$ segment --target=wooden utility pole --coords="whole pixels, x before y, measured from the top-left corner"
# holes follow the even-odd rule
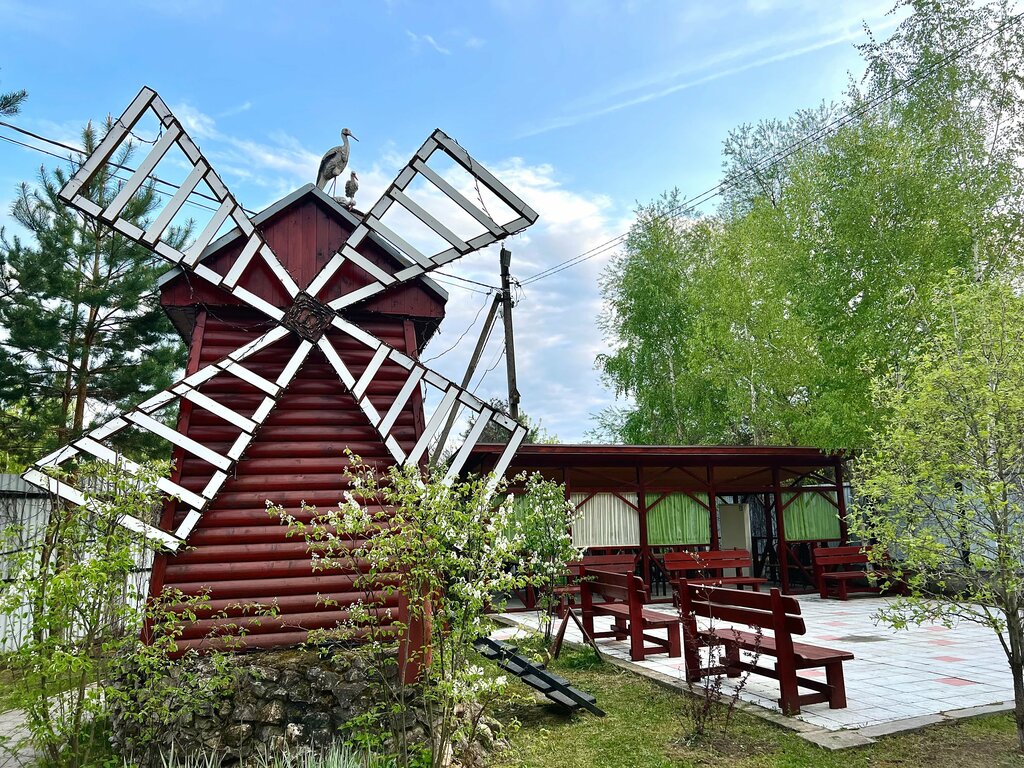
[[[520,396],[517,386],[515,362],[512,314],[513,302],[512,300],[510,270],[511,252],[503,246],[500,253],[502,315],[503,319],[507,376],[509,413],[514,420],[519,420],[519,408]]]
[[[463,389],[467,389],[474,374],[491,332],[501,298],[501,294],[496,294],[493,299],[475,348],[461,384]],[[458,400],[453,406],[439,437],[431,463],[436,465],[442,456],[448,437],[456,419],[459,409]]]

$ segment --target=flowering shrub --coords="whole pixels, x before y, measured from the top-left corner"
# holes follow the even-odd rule
[[[366,726],[378,726],[384,719],[390,727],[393,751],[402,767],[416,763],[415,747],[406,742],[416,707],[426,711],[426,737],[430,766],[448,765],[458,747],[472,744],[487,706],[505,693],[507,678],[489,676],[475,661],[474,640],[490,630],[486,612],[501,609],[503,597],[529,584],[542,584],[565,566],[552,567],[553,550],[537,546],[540,539],[530,527],[535,517],[519,515],[505,483],[482,478],[446,485],[439,476],[424,478],[416,467],[378,472],[353,455],[346,476],[350,488],[336,508],[321,510],[304,504],[298,516],[268,502],[268,510],[308,543],[315,571],[338,570],[357,573],[353,584],[362,597],[356,604],[341,606],[326,597],[322,602],[340,608],[337,628],[312,634],[312,641],[361,639],[365,652],[377,669],[384,701],[378,710],[367,714]]]
[[[564,578],[567,562],[580,559],[583,551],[574,545],[568,525],[577,518],[578,513],[574,504],[565,498],[565,490],[562,484],[546,479],[539,473],[535,473],[527,479],[524,492],[519,498],[516,506],[517,520],[524,535],[524,549],[531,553],[530,580],[537,591],[537,601],[546,642],[551,640],[552,610],[556,602],[554,588]]]

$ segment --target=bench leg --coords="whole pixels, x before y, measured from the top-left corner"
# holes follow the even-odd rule
[[[829,596],[828,583],[823,577],[819,582],[819,594],[822,599],[827,599]]]
[[[626,639],[629,634],[629,627],[625,624],[621,618],[616,617],[612,625],[611,629],[615,632],[614,639],[618,641]]]
[[[840,579],[837,588],[838,592],[838,596],[840,600],[844,601],[848,600],[848,592],[847,581],[844,579]]]
[[[793,657],[778,656],[776,664],[780,688],[780,695],[779,704],[783,714],[788,716],[800,714],[800,707],[798,686],[795,666]]]
[[[741,676],[741,671],[738,666],[740,659],[740,653],[738,645],[734,643],[726,643],[724,646],[723,656],[725,664],[727,668],[727,677],[732,678],[737,678]]]
[[[847,702],[843,669],[842,662],[835,662],[825,666],[826,676],[826,682],[830,689],[829,707],[832,709],[841,709],[847,707]]]
[[[680,625],[677,623],[667,627],[667,632],[669,648],[668,656],[671,658],[677,658],[682,655],[682,651],[680,631]]]
[[[701,667],[700,652],[701,645],[696,623],[692,616],[683,616],[681,620],[682,627],[683,655],[685,663],[686,681],[691,682],[698,682],[701,677],[700,671]]]
[[[645,642],[643,635],[643,625],[642,621],[631,621],[629,626],[630,638],[630,646],[631,660],[636,661],[641,661],[645,660],[646,653]]]

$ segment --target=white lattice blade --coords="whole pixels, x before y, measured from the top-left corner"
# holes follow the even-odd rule
[[[454,405],[459,392],[459,388],[453,385],[445,394],[441,402],[430,419],[415,446],[407,458],[407,463],[416,463],[422,458],[434,437]]]
[[[245,237],[256,237],[255,251],[268,266],[287,294],[294,298],[300,290],[252,222],[188,135],[182,124],[152,89],[144,88],[119,120],[115,122],[96,150],[85,160],[79,170],[59,192],[61,199],[86,214],[101,220],[126,237],[150,248],[160,257],[184,269],[192,268],[197,276],[225,290],[245,303],[279,320],[283,313],[268,302],[235,286],[240,281],[240,268],[233,269],[229,280],[199,263],[209,245],[225,225],[235,224]],[[105,209],[82,193],[89,191],[89,184],[118,151],[131,142],[132,131],[146,115],[155,116],[162,133]],[[205,184],[218,206],[186,254],[159,239],[172,223],[200,183]],[[128,203],[161,168],[171,168],[174,175],[179,172],[183,163],[189,171],[179,189],[172,196],[161,196],[162,202],[152,221],[144,224],[145,230],[123,216]]]
[[[475,219],[493,235],[497,238],[503,234],[501,230],[491,218],[485,214],[474,204],[457,190],[446,180],[432,169],[424,162],[417,157],[412,163],[412,167],[448,196],[454,202]]]
[[[527,435],[527,429],[522,425],[517,424],[510,437],[509,441],[494,467],[492,471],[492,475],[487,485],[488,490],[493,492],[504,475],[508,468],[515,454]]]
[[[196,390],[189,390],[183,394],[184,398],[219,417],[225,421],[238,427],[247,433],[253,433],[257,427],[256,422],[223,405],[212,398]]]
[[[380,221],[374,217],[369,217],[368,221],[376,232],[395,246],[407,256],[410,257],[422,267],[429,268],[433,262],[418,249]]]
[[[217,494],[275,405],[277,397],[292,380],[313,347],[309,341],[302,341],[292,353],[276,383],[271,382],[247,369],[241,362],[291,334],[286,328],[278,327],[273,329],[148,399],[144,405],[93,430],[72,444],[50,454],[25,478],[32,482],[38,480],[48,489],[55,484],[41,479],[47,477],[38,471],[42,467],[57,466],[84,453],[129,472],[138,473],[140,466],[102,442],[129,428],[139,427],[184,450],[212,467],[214,471],[204,490],[198,494],[166,478],[158,480],[158,489],[179,500],[189,508],[186,519],[174,533],[162,531],[138,520],[124,520],[124,524],[173,548],[179,546],[198,521],[198,517]],[[189,400],[195,407],[213,414],[241,430],[226,457],[155,419],[155,413],[175,401]],[[198,391],[198,387],[220,374],[236,377],[264,391],[265,397],[252,415],[247,417],[207,394]],[[62,498],[77,503],[85,498],[77,489],[62,492]]]
[[[394,199],[443,238],[452,246],[462,253],[467,253],[470,249],[466,242],[410,197],[403,192],[397,189],[392,192]]]
[[[229,198],[223,201],[196,240],[185,254],[183,260],[188,266],[193,266],[198,262],[207,246],[214,238],[236,206],[234,200]]]
[[[146,230],[142,238],[145,244],[150,245],[156,244],[174,218],[185,204],[188,198],[203,179],[209,169],[205,162],[200,162],[193,169],[185,180],[165,206],[160,214]]]
[[[331,301],[330,307],[340,310],[371,298],[394,286],[420,277],[460,257],[521,231],[536,221],[538,214],[441,130],[435,130],[364,217],[362,224],[338,250],[344,259],[331,258],[321,274],[313,281],[314,292],[321,290],[346,261],[360,267],[373,282]],[[474,184],[486,187],[514,217],[509,221],[499,222],[492,217],[483,199],[478,206],[428,164],[436,151],[444,154],[466,173]],[[454,226],[412,196],[413,185],[419,178],[430,189],[440,191],[440,200],[447,200],[456,213],[468,214],[467,220],[485,229],[480,235],[460,235]],[[355,250],[364,237],[363,226],[389,243],[412,264],[393,274],[386,273]],[[450,246],[431,254],[416,246],[417,239],[402,227],[390,224],[384,219],[400,209]]]
[[[224,283],[229,286],[234,287],[238,282],[246,268],[248,267],[260,246],[262,242],[260,238],[254,234],[249,240],[227,274],[224,279]]]
[[[75,442],[76,447],[111,466],[116,467],[132,475],[139,475],[141,468],[138,464],[95,441],[85,436]],[[193,507],[202,508],[205,502],[201,497],[170,481],[162,478],[157,483],[158,488],[172,497],[178,498]]]
[[[98,506],[96,502],[86,497],[84,493],[65,482],[49,476],[35,469],[30,469],[21,476],[28,482],[47,490],[54,495],[78,506],[91,510],[96,511]],[[139,533],[148,538],[172,550],[176,550],[183,542],[176,537],[129,515],[123,515],[118,518],[118,523],[124,527]]]
[[[184,541],[198,523],[202,516],[200,512],[196,510],[190,510],[183,521],[179,528],[175,531],[175,535]]]
[[[505,204],[518,213],[520,217],[528,222],[525,226],[534,223],[537,218],[537,213],[494,176],[483,166],[471,157],[467,151],[443,132],[436,129],[432,137],[449,156],[463,167],[472,176],[481,182]]]
[[[131,198],[138,192],[157,164],[166,154],[180,135],[181,129],[176,125],[171,125],[136,170],[103,212],[103,218],[110,220],[118,218]]]
[[[355,384],[355,378],[326,337],[322,337],[318,342],[318,346],[321,350],[330,364],[346,387],[351,389]]]
[[[224,470],[228,469],[232,463],[226,458],[215,452],[198,442],[175,430],[157,421],[146,414],[137,412],[126,414],[125,419],[188,451],[208,463]]]
[[[476,444],[490,420],[489,413],[485,412],[478,415],[463,444],[452,460],[445,477],[445,482],[452,482],[458,476],[472,449]]]
[[[66,192],[70,196],[77,195],[79,191],[113,155],[132,128],[157,96],[155,92],[147,87],[143,87],[130,105],[113,125],[100,144],[86,160],[61,192],[62,198]]]
[[[378,426],[379,431],[384,434],[389,434],[399,416],[404,409],[410,397],[416,391],[423,374],[423,368],[414,368],[396,397],[391,407]]]
[[[361,376],[353,388],[353,395],[358,398],[362,397],[366,391],[370,383],[388,356],[389,348],[383,345],[378,347]]]

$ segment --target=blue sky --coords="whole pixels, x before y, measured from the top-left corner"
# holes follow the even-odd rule
[[[511,241],[514,275],[522,279],[625,232],[634,207],[677,185],[687,196],[714,186],[721,174],[720,144],[731,128],[841,97],[851,74],[859,79],[863,68],[853,44],[864,41],[864,21],[883,38],[899,20],[887,14],[894,0],[696,0],[692,2],[491,0],[472,2],[237,2],[198,0],[90,3],[0,0],[0,89],[27,88],[31,94],[17,125],[74,144],[84,122],[122,111],[143,84],[155,88],[180,117],[242,204],[258,210],[314,177],[319,158],[347,125],[359,138],[349,164],[362,178],[358,207],[366,209],[434,127],[447,131],[541,213],[539,223]],[[604,346],[596,321],[600,308],[598,280],[607,255],[528,286],[515,314],[520,385],[525,410],[565,441],[581,439],[593,414],[615,399],[602,385],[592,363]],[[0,141],[0,224],[11,226],[7,211],[17,182],[34,177],[43,156]],[[447,319],[424,357],[443,351],[465,332],[487,297],[453,285]],[[456,263],[452,272],[487,283],[498,282],[497,253],[488,251]],[[452,351],[435,362],[441,373],[460,379],[479,325]],[[497,364],[476,391],[488,398],[504,392],[504,363]],[[485,370],[498,360],[501,334],[495,333],[482,362]]]

